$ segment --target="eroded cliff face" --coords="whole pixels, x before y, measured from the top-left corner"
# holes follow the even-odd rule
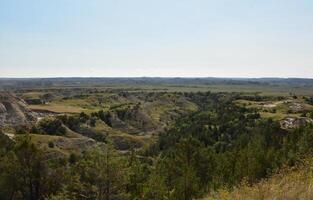
[[[21,99],[14,95],[14,94],[6,92],[1,92],[0,95],[0,126],[4,126],[6,125],[13,126],[17,126],[28,125],[35,121],[35,117],[33,112],[27,108],[27,105],[24,100]]]

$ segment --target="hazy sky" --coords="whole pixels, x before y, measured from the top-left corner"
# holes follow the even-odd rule
[[[313,77],[313,0],[151,0],[0,0],[0,77],[44,77],[67,76],[184,76],[251,77]]]

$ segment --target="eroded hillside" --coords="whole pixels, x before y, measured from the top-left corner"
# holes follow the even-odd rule
[[[32,136],[33,140],[38,143],[40,147],[49,147],[48,143],[53,143],[55,148],[48,150],[63,154],[68,154],[73,152],[73,148],[66,148],[71,146],[76,147],[77,152],[80,152],[83,146],[75,145],[83,141],[88,145],[92,146],[98,142],[112,142],[119,151],[127,151],[131,149],[141,149],[148,146],[160,132],[162,132],[174,122],[178,118],[196,111],[198,107],[197,103],[194,98],[195,94],[182,93],[152,92],[131,92],[116,90],[102,90],[87,88],[83,89],[66,89],[32,90],[18,91],[16,95],[12,93],[2,93],[1,98],[1,122],[5,133],[11,137],[18,136],[18,134],[29,132]],[[64,144],[60,145],[60,139],[64,140]]]
[[[35,122],[35,114],[28,107],[26,103],[23,99],[19,98],[13,94],[8,92],[3,92],[1,93],[0,94],[0,127],[9,126],[16,126],[29,125],[34,122]]]

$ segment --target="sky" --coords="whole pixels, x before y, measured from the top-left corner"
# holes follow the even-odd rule
[[[137,77],[141,76],[164,77],[294,77],[313,78],[313,0],[164,0],[11,0],[0,0],[0,77]]]

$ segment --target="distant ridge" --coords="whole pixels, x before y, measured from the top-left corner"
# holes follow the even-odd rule
[[[300,87],[313,87],[313,79],[305,78],[227,78],[209,77],[205,78],[199,77],[189,77],[191,78],[179,77],[168,78],[166,77],[117,77],[116,78],[110,77],[92,77],[88,78],[82,77],[71,77],[67,78],[61,77],[54,78],[0,78],[0,89],[4,90],[5,89],[33,88],[44,87],[72,86],[76,87],[85,86],[95,86],[118,85],[177,85],[247,85],[256,85],[277,86]]]

